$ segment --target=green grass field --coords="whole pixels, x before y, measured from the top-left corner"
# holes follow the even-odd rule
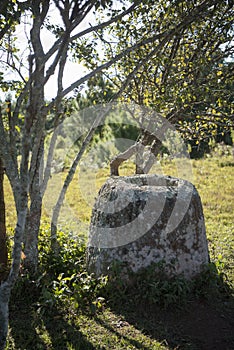
[[[179,305],[171,304],[166,308],[159,304],[139,300],[132,291],[124,295],[123,291],[109,290],[114,293],[114,298],[102,297],[102,288],[85,272],[85,268],[80,268],[84,260],[84,248],[79,248],[79,242],[73,249],[68,242],[76,242],[76,237],[81,237],[81,242],[85,240],[93,202],[98,189],[108,176],[108,169],[77,174],[67,195],[60,222],[61,228],[72,232],[72,241],[68,241],[61,235],[64,247],[60,261],[54,261],[49,255],[47,244],[49,231],[48,218],[54,199],[51,193],[56,193],[65,174],[55,176],[44,205],[41,243],[41,268],[37,277],[32,281],[23,272],[13,293],[10,309],[10,329],[7,350],[56,349],[82,350],[97,349],[143,349],[147,350],[162,349],[206,349],[234,349],[233,320],[234,308],[234,234],[233,214],[234,210],[234,160],[232,155],[216,155],[208,158],[191,161],[193,182],[200,194],[203,204],[210,255],[218,279],[211,284],[209,275],[204,276],[197,286],[207,290],[207,294],[187,295],[180,305],[175,295],[179,290],[165,289],[165,293],[171,293]],[[8,183],[5,187],[7,212],[7,224],[9,240],[13,231],[12,224],[15,219],[14,207]],[[166,160],[156,166],[153,171],[178,177],[178,167],[172,162]],[[126,163],[120,173],[126,175],[134,172],[131,163]],[[65,276],[70,276],[69,284]]]

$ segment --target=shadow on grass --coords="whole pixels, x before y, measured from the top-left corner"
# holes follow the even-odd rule
[[[47,349],[45,342],[40,337],[36,330],[38,324],[28,307],[24,308],[20,303],[17,302],[13,305],[11,305],[10,310],[9,329],[7,350],[20,349],[20,350],[33,349],[37,350],[40,349]]]
[[[37,302],[39,294],[34,285],[33,287],[27,279],[24,284],[21,280],[20,288],[25,288],[25,294],[20,290],[17,293],[17,288],[13,294],[10,306],[9,331],[7,350],[45,350],[49,349],[62,350],[70,349],[81,350],[93,350],[95,349],[78,327],[67,320],[67,314],[49,306],[47,309],[44,305],[42,310],[38,309]]]
[[[78,328],[75,324],[69,323],[66,319],[66,315],[62,315],[55,309],[50,313],[47,312],[46,316],[41,315],[37,315],[33,309],[30,311],[25,312],[19,304],[18,310],[11,310],[10,325],[10,333],[8,349],[21,350],[41,350],[52,349],[63,350],[67,349],[84,350],[93,350],[95,349]]]
[[[223,277],[217,274],[211,278],[199,278],[194,285],[194,290],[189,291],[187,296],[181,303],[178,297],[176,302],[167,307],[163,307],[158,303],[152,303],[143,296],[141,300],[135,297],[134,286],[131,287],[133,291],[128,291],[119,299],[112,300],[110,307],[112,311],[120,316],[124,320],[133,325],[147,335],[156,340],[165,344],[168,349],[191,350],[229,350],[234,349],[234,293],[229,284],[223,281]],[[140,288],[137,285],[136,289]]]
[[[115,307],[111,309],[120,315],[128,322],[136,327],[154,339],[167,345],[168,349],[193,350],[229,350],[234,349],[234,337],[233,333],[234,325],[234,320],[230,310],[227,309],[225,304],[225,311],[219,303],[220,310],[218,310],[203,300],[197,300],[189,303],[183,310],[175,309],[163,310],[159,307],[145,303],[137,306],[122,303],[121,307]]]
[[[51,341],[51,349],[61,349],[90,350],[95,350],[95,348],[87,339],[78,327],[72,321],[68,322],[66,319],[66,315],[63,315],[55,310],[54,310],[50,317],[44,317],[44,324]]]
[[[67,311],[45,306],[40,310],[37,304],[40,294],[35,285],[31,286],[29,281],[19,283],[20,289],[15,289],[10,307],[10,335],[7,350],[44,350],[51,349],[64,350],[69,349],[74,350],[87,350],[102,349],[109,350],[109,336],[114,335],[113,339],[122,340],[131,349],[152,350],[141,343],[140,333],[142,333],[159,342],[165,344],[167,349],[174,350],[229,350],[234,349],[234,303],[233,292],[230,287],[213,268],[194,282],[193,288],[187,288],[183,295],[183,285],[177,284],[182,290],[179,295],[177,288],[175,293],[176,280],[173,284],[173,292],[176,299],[167,307],[163,303],[170,295],[163,295],[163,293],[172,293],[169,287],[161,290],[160,303],[152,302],[153,293],[158,291],[154,289],[150,290],[151,275],[147,276],[141,275],[135,286],[133,285],[127,289],[123,284],[108,286],[109,300],[108,305],[113,313],[117,316],[113,320],[105,314],[88,315],[92,320],[91,325],[101,325],[96,335],[92,328],[93,335],[98,336],[102,345],[95,346],[86,337],[88,325],[82,331],[82,323],[76,322],[79,317],[71,310]],[[116,349],[124,349],[123,344],[117,345]],[[130,329],[129,324],[135,327]],[[117,318],[119,325],[115,324]],[[184,297],[180,301],[180,295]],[[103,329],[107,330],[106,334]]]
[[[119,333],[121,332],[117,331],[115,327],[114,327],[109,323],[101,318],[97,316],[96,315],[95,320],[100,326],[101,326],[111,333],[115,335],[120,340],[124,339],[127,345],[128,344],[131,348],[132,349],[151,350],[151,348],[147,347],[141,343],[141,342],[136,339],[132,338],[134,337],[129,335],[124,335],[123,332]],[[120,321],[119,323],[119,327],[121,328],[121,324],[123,324],[123,328],[125,324]]]

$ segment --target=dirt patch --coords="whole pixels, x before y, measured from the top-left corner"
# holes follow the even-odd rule
[[[231,303],[212,305],[205,301],[197,300],[189,303],[183,310],[176,309],[162,310],[158,307],[144,304],[139,306],[135,310],[131,309],[124,313],[122,308],[121,313],[128,322],[134,324],[155,339],[162,341],[171,349],[176,350],[230,350],[234,349],[234,307],[233,302]]]
[[[184,315],[182,315],[180,322],[183,332],[188,336],[196,343],[200,345],[200,349],[208,350],[209,349],[215,350],[234,349],[234,323],[230,316],[220,310],[221,311],[215,310],[210,306],[202,302],[198,302],[190,306],[188,312]]]

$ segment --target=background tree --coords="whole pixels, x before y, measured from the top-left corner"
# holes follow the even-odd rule
[[[230,129],[233,125],[233,70],[233,64],[232,59],[234,50],[233,43],[233,23],[232,19],[233,7],[233,1],[172,1],[168,2],[158,1],[153,4],[149,2],[144,2],[144,6],[140,7],[127,20],[117,23],[107,34],[104,30],[98,34],[103,38],[103,44],[109,54],[120,51],[129,43],[134,44],[141,35],[148,39],[157,33],[154,42],[140,48],[135,52],[130,54],[112,68],[109,76],[117,86],[132,67],[154,47],[160,46],[160,50],[140,69],[128,86],[124,94],[126,100],[131,100],[139,104],[149,106],[164,116],[180,130],[183,138],[194,146],[200,145],[204,141],[208,142],[211,137],[216,137],[220,133],[230,133]],[[107,41],[116,43],[116,46],[106,45]],[[167,36],[167,42],[161,45],[165,36]]]

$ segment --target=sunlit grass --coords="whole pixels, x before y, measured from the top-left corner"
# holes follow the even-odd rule
[[[14,299],[11,312],[13,320],[10,324],[11,329],[9,334],[7,350],[15,350],[22,347],[16,346],[23,343],[25,349],[89,349],[137,349],[156,350],[163,349],[167,350],[172,349],[163,339],[173,337],[163,325],[151,324],[151,320],[147,316],[144,322],[149,322],[148,327],[157,329],[157,336],[153,337],[148,335],[134,323],[129,322],[124,316],[113,311],[106,305],[101,312],[93,315],[71,307],[64,309],[55,310],[48,305],[45,309],[40,310],[41,299],[38,304],[31,305],[27,298],[17,302],[23,310],[19,311]],[[191,173],[181,171],[178,164],[168,159],[156,163],[152,171],[159,174],[181,177],[188,175],[198,190],[202,200],[211,259],[228,278],[229,282],[234,282],[234,256],[233,219],[234,207],[233,168],[234,162],[231,156],[214,157],[191,161]],[[101,186],[109,176],[109,167],[94,170],[88,169],[78,170],[67,193],[65,202],[62,208],[60,218],[60,227],[76,236],[87,239],[87,234],[93,203]],[[50,215],[66,175],[66,171],[52,176],[44,201],[42,223],[42,232],[49,237],[50,225]],[[12,238],[15,222],[15,212],[13,198],[8,181],[5,179],[5,195],[6,203],[8,236]],[[132,161],[128,161],[121,166],[120,175],[130,175],[134,173],[135,167]],[[28,295],[24,287],[23,292],[15,291],[16,295]],[[70,264],[69,247],[65,247],[68,255],[67,259]],[[45,293],[50,293],[50,287],[46,285]],[[48,277],[43,273],[43,279]],[[190,339],[186,340],[190,343]]]
[[[215,260],[221,257],[224,261],[228,262],[228,273],[233,281],[233,264],[234,258],[233,254],[234,246],[234,231],[233,220],[234,206],[233,165],[233,159],[230,155],[223,157],[213,157],[197,160],[193,160],[176,162],[172,160],[163,160],[156,163],[151,173],[161,174],[185,178],[192,182],[198,190],[202,200],[211,259]],[[105,168],[92,171],[87,170],[82,172],[77,172],[66,196],[66,202],[63,212],[61,216],[65,222],[69,223],[68,214],[78,219],[73,226],[73,230],[79,235],[79,231],[88,230],[88,226],[94,201],[101,186],[109,176],[109,168]],[[131,161],[127,161],[120,167],[120,175],[124,176],[133,174],[135,170],[135,164]],[[84,228],[81,223],[86,223]],[[62,177],[66,177],[64,173]],[[70,219],[71,224],[73,219]]]
[[[197,188],[201,197],[202,201],[206,224],[207,236],[210,243],[210,253],[213,258],[221,254],[227,260],[233,252],[234,243],[233,238],[233,232],[234,194],[233,158],[230,156],[216,158],[212,157],[199,160],[191,160],[189,166],[191,170],[189,177]],[[90,220],[93,205],[99,189],[109,176],[109,167],[92,171],[86,169],[78,170],[67,192],[65,200],[61,211],[59,223],[61,227],[65,226],[77,235],[81,233],[86,236]],[[65,172],[53,175],[49,183],[44,200],[43,211],[43,220],[49,222],[51,214],[64,180],[66,176]],[[6,219],[8,232],[11,237],[15,224],[16,215],[13,198],[9,183],[5,178],[5,191],[6,211],[7,215]],[[169,160],[164,160],[156,163],[151,172],[161,174],[179,177],[181,170],[176,162]],[[120,169],[120,175],[130,175],[134,173],[135,165],[130,161],[123,163]]]

